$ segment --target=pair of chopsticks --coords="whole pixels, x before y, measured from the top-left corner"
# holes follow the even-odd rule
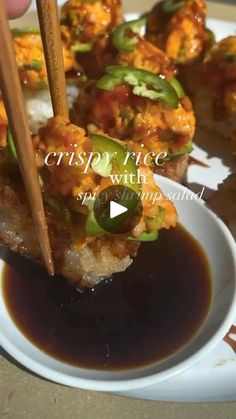
[[[0,85],[9,123],[13,136],[18,158],[19,164],[25,187],[31,211],[35,225],[44,261],[50,275],[54,275],[54,268],[47,228],[42,196],[40,189],[31,136],[27,120],[22,90],[12,43],[12,38],[8,23],[4,0],[0,0]],[[56,0],[36,0],[47,69],[50,92],[53,108],[54,116],[60,115],[69,120],[66,91],[66,87],[59,21],[58,9]]]

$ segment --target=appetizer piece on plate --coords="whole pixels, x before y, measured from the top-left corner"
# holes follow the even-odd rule
[[[46,66],[41,38],[40,34],[38,29],[13,29],[12,32],[14,49],[20,77],[23,88],[27,113],[31,130],[35,134],[42,125],[46,122],[48,118],[52,116],[52,109],[48,85]],[[76,62],[72,51],[63,45],[63,51],[65,71],[67,74],[76,73],[74,80],[68,79],[67,87],[69,107],[71,108],[76,96],[78,95],[78,85],[84,81],[84,75],[82,69]]]
[[[71,44],[83,47],[83,44],[92,43],[99,36],[111,31],[114,27],[122,21],[121,0],[68,0],[63,6],[61,10],[61,24],[65,26],[69,31]]]
[[[100,77],[113,57],[115,52],[110,39],[110,36],[115,26],[121,23],[123,19],[122,15],[121,0],[69,0],[63,6],[61,12],[61,26],[62,38],[64,42],[76,55],[78,62],[81,64],[89,78],[96,78]]]
[[[191,102],[176,79],[172,78],[169,82],[162,77],[145,70],[127,66],[113,66],[107,68],[107,74],[97,82],[90,81],[83,87],[75,105],[75,111],[80,125],[91,130],[101,130],[110,136],[118,138],[124,142],[135,153],[140,153],[156,173],[160,173],[180,182],[184,180],[188,165],[188,156],[192,149],[192,140],[195,130],[195,120]],[[160,153],[164,153],[158,163],[156,158]]]
[[[218,186],[218,190],[208,199],[208,203],[211,208],[218,214],[227,225],[236,239],[236,172],[227,177],[223,182],[223,183]]]
[[[192,88],[193,99],[198,125],[207,129],[211,135],[231,140],[233,152],[236,156],[236,36],[231,36],[222,40],[213,46],[207,53],[198,73],[198,79]]]
[[[112,38],[113,45],[118,51],[114,61],[115,64],[125,66],[131,66],[149,71],[156,74],[164,76],[167,80],[171,80],[174,76],[176,72],[176,69],[172,62],[165,52],[160,49],[146,39],[140,34],[141,30],[145,25],[147,19],[144,17],[140,19],[123,23],[117,27],[113,33]]]
[[[14,49],[20,77],[22,85],[28,87],[32,90],[37,90],[49,85],[48,84],[46,66],[44,55],[42,42],[40,33],[37,29],[33,30],[27,29],[13,29],[12,32]],[[74,59],[71,51],[63,46],[63,52],[65,72],[72,70],[74,67]]]
[[[147,27],[147,39],[155,45],[162,49],[176,64],[183,65],[188,64],[201,57],[211,41],[211,33],[206,28],[206,4],[205,0],[162,0],[156,4],[148,16]]]
[[[116,272],[123,271],[132,263],[132,259],[137,253],[141,241],[157,240],[159,229],[174,227],[177,221],[177,214],[174,206],[164,195],[154,181],[153,174],[149,168],[143,165],[137,166],[133,158],[129,156],[125,167],[124,162],[127,150],[122,143],[101,135],[93,135],[87,137],[84,130],[69,123],[60,116],[49,120],[46,126],[40,129],[38,135],[33,138],[36,160],[39,172],[39,177],[46,209],[49,234],[56,269],[73,283],[80,288],[93,286],[106,277]],[[8,131],[8,145],[0,154],[0,241],[14,250],[37,261],[41,261],[39,248],[18,168],[16,154],[11,136]],[[107,232],[98,224],[97,219],[94,215],[94,207],[98,194],[107,187],[115,185],[110,175],[124,173],[132,175],[136,181],[128,185],[135,193],[141,193],[143,211],[137,223],[128,233],[120,235]],[[147,181],[140,184],[137,180],[137,173],[139,169]],[[153,194],[157,194],[158,200],[154,206],[153,202]],[[105,154],[109,157],[106,165],[103,158]]]

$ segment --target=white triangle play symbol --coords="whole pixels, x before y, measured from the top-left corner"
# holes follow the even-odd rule
[[[110,218],[112,219],[128,211],[128,209],[122,205],[119,204],[113,201],[110,201]]]

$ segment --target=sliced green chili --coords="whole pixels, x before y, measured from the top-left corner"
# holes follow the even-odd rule
[[[91,165],[92,168],[94,172],[103,177],[109,177],[112,171],[112,160],[114,155],[110,155],[108,156],[105,152],[100,156],[101,158],[97,161],[95,158]],[[109,162],[107,158],[107,157],[109,157]]]
[[[94,154],[96,153],[101,158],[95,157],[91,165],[92,169],[101,176],[107,177],[111,174],[120,175],[126,175],[125,179],[128,181],[124,183],[121,178],[120,184],[134,191],[134,193],[139,193],[141,189],[141,186],[138,182],[138,167],[133,159],[129,154],[127,159],[128,148],[108,137],[95,134],[91,134],[90,136],[92,143],[92,149]],[[86,233],[90,236],[95,236],[104,234],[104,230],[98,225],[94,216],[93,207],[87,205],[89,209],[89,214],[86,223]],[[134,205],[135,205],[135,201],[128,203]],[[132,183],[130,180],[132,174]]]
[[[148,18],[144,17],[137,20],[129,21],[131,22],[126,22],[118,26],[115,30],[112,37],[112,41],[114,46],[119,50],[130,52],[134,50],[135,46],[138,42],[138,38],[135,35],[140,33],[142,27],[144,27]]]
[[[12,29],[11,32],[13,37],[19,37],[29,34],[40,34],[40,33],[39,29],[35,28],[36,29],[28,28],[20,29],[18,28],[14,28],[16,29]]]
[[[188,145],[186,146],[180,150],[176,152],[172,153],[168,153],[168,154],[165,158],[161,159],[164,162],[170,161],[172,159],[181,157],[192,152],[193,148],[193,146],[192,145]]]
[[[42,191],[44,188],[44,182],[43,178],[39,173],[39,184]]]
[[[7,132],[7,146],[9,153],[12,157],[14,160],[18,160],[17,154],[14,142],[10,129],[8,127]]]
[[[125,185],[121,182],[120,184],[125,186],[133,190],[138,193],[140,191],[141,187],[138,181],[138,167],[133,159],[129,154],[127,159],[127,154],[129,151],[126,147],[112,139],[111,138],[95,134],[91,134],[90,137],[92,141],[93,147],[93,152],[97,153],[101,156],[101,160],[97,164],[98,167],[100,163],[100,175],[102,176],[101,167],[103,164],[103,176],[107,177],[112,173],[119,175],[123,175],[126,174],[127,180],[130,179],[130,175],[132,175],[132,183],[126,181]],[[105,155],[109,157],[108,164],[105,165],[104,161],[105,159]],[[92,164],[92,168],[96,167],[96,159]]]
[[[112,91],[120,84],[122,84],[122,80],[118,78],[112,76],[108,74],[104,76],[103,76],[97,83],[96,87],[103,90],[107,90]]]
[[[31,70],[35,71],[39,71],[41,70],[43,66],[43,61],[41,60],[35,59],[31,62],[33,63],[27,63],[22,65],[20,68],[27,71],[29,70],[29,71]]]
[[[177,108],[179,103],[178,96],[174,87],[164,79],[157,75],[145,70],[127,66],[111,66],[107,68],[107,75],[106,75],[98,81],[97,86],[98,88],[106,90],[114,90],[117,85],[121,84],[126,83],[133,86],[133,93],[138,96],[144,97],[150,99],[154,101],[158,101],[162,102],[166,106],[172,108]]]
[[[81,52],[82,53],[88,52],[92,51],[93,47],[93,44],[91,43],[77,43],[71,46],[71,50],[75,53]]]
[[[105,234],[105,232],[98,224],[95,218],[93,210],[91,211],[90,211],[86,221],[85,227],[86,235],[89,236],[93,237],[98,236]]]
[[[179,81],[175,78],[171,78],[173,79],[169,82],[175,90],[178,96],[178,98],[182,98],[182,97],[186,96],[186,94],[182,86]]]
[[[148,242],[155,241],[157,240],[159,236],[159,232],[157,231],[153,231],[151,232],[143,232],[140,236],[136,237],[129,236],[128,240],[135,241]]]

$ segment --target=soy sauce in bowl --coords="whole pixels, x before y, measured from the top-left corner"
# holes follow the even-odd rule
[[[42,267],[17,257],[10,265],[6,265],[3,286],[4,298],[11,317],[23,334],[35,345],[48,354],[69,364],[88,368],[118,370],[148,365],[172,354],[190,341],[201,325],[207,314],[211,302],[212,284],[209,266],[206,256],[197,242],[183,227],[179,226],[169,231],[161,231],[158,242],[143,244],[132,266],[123,273],[115,274],[112,279],[104,281],[93,289],[81,294],[72,287],[61,277],[49,278]]]

